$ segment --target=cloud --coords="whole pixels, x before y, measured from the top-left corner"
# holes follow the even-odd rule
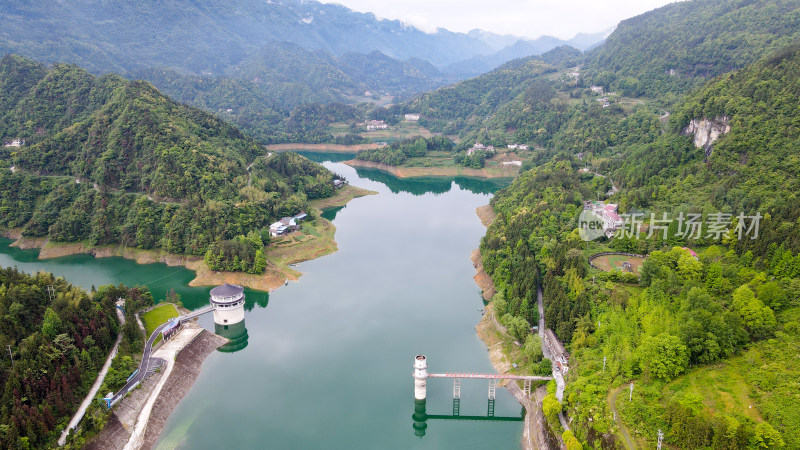
[[[598,32],[614,26],[622,20],[670,3],[675,0],[563,0],[555,2],[550,0],[393,0],[378,2],[371,0],[320,0],[324,3],[337,3],[360,12],[371,12],[381,18],[398,19],[427,32],[433,32],[439,27],[454,31],[465,32],[477,28],[500,34],[510,34],[534,38],[544,34],[567,39],[580,32]]]

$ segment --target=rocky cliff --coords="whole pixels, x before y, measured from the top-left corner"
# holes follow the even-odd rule
[[[693,141],[696,147],[704,149],[706,158],[710,156],[713,149],[712,145],[720,136],[729,132],[731,128],[729,124],[729,117],[722,116],[712,119],[703,118],[699,119],[692,119],[688,126],[683,129],[682,134],[687,136],[694,135]]]

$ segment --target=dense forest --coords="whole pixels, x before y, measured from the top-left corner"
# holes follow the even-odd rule
[[[0,63],[0,127],[7,137],[24,137],[26,144],[0,156],[14,170],[0,172],[0,226],[22,228],[23,236],[48,237],[54,241],[87,241],[93,245],[121,244],[142,249],[160,248],[174,253],[203,255],[213,243],[265,229],[274,219],[307,210],[307,200],[333,195],[333,173],[297,155],[286,153],[270,155],[238,130],[207,113],[175,103],[144,82],[130,82],[113,75],[95,77],[74,66],[60,65],[48,68],[17,56],[6,56]]]
[[[586,162],[565,151],[539,166],[528,169],[491,201],[498,216],[481,243],[484,266],[498,287],[497,311],[535,323],[531,305],[537,285],[544,290],[546,324],[565,342],[573,357],[563,406],[569,413],[576,438],[591,445],[612,445],[618,426],[611,413],[606,393],[631,380],[640,387],[633,403],[620,403],[622,420],[638,438],[652,442],[659,428],[665,432],[665,442],[684,448],[796,448],[799,425],[795,403],[786,396],[800,370],[796,361],[800,307],[800,239],[796,225],[800,215],[796,193],[800,168],[792,155],[798,144],[800,48],[793,44],[740,71],[718,77],[681,100],[661,133],[657,121],[652,128],[629,128],[627,141],[601,145],[588,156],[588,163],[608,177],[577,171]],[[599,196],[619,203],[621,211],[642,213],[641,237],[623,236],[586,243],[579,235],[577,218],[584,201]],[[648,254],[638,276],[617,271],[605,272],[587,266],[587,255],[611,250]],[[664,234],[648,232],[664,224],[654,220],[665,214],[728,218],[717,234],[707,227],[700,234],[679,234],[674,220]],[[708,149],[696,148],[691,137],[683,135],[691,119],[723,119],[732,128]],[[730,405],[714,408],[715,393],[739,388],[758,411]],[[605,133],[622,135],[621,124],[637,115],[635,111],[616,124],[610,123]],[[717,380],[712,391],[693,387],[696,379]],[[609,177],[621,192],[609,191]],[[735,361],[754,361],[735,369]],[[756,230],[752,218],[760,217]]]
[[[117,298],[106,295],[96,295],[93,299],[84,291],[48,274],[27,275],[14,268],[0,269],[0,342],[5,350],[10,345],[11,353],[0,362],[0,389],[2,389],[0,439],[4,448],[42,448],[55,442],[59,433],[88,391],[113,344],[119,331],[119,324],[114,305]]]

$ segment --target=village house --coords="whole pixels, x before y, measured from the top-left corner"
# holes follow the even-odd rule
[[[604,89],[602,86],[598,86],[594,85],[590,87],[590,88],[593,93],[601,94],[602,95],[604,91]]]
[[[599,201],[588,201],[584,203],[584,209],[592,211],[603,223],[603,230],[606,236],[610,238],[615,234],[617,230],[624,226],[624,220],[618,213],[618,205]]]
[[[368,121],[366,126],[367,130],[368,131],[386,129],[388,128],[388,125],[382,120],[370,120],[372,121]]]
[[[286,234],[288,231],[288,227],[279,221],[270,225],[269,232],[271,237],[275,237],[280,236]]]
[[[508,144],[507,147],[509,149],[529,150],[529,146],[526,144]]]
[[[405,114],[404,117],[405,120],[410,121],[417,121],[420,119],[420,115],[418,114]]]
[[[307,214],[303,211],[292,217],[283,217],[278,221],[270,225],[269,232],[271,236],[275,237],[287,234],[298,229],[299,227],[297,223],[307,218]]]
[[[7,140],[2,143],[6,147],[20,147],[25,145],[25,140],[17,139],[13,139],[11,140]]]
[[[335,189],[338,189],[344,186],[346,182],[343,180],[337,178],[333,180],[333,184]]]
[[[472,155],[475,151],[480,150],[491,151],[495,151],[494,147],[490,145],[486,146],[480,143],[476,143],[471,148],[466,151],[467,155]]]

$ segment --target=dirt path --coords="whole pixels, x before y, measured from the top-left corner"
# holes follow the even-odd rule
[[[611,408],[615,423],[617,424],[624,439],[626,444],[626,448],[630,450],[638,450],[638,447],[636,446],[627,429],[619,418],[616,408],[616,402],[618,394],[622,390],[625,385],[623,385],[615,389],[610,392],[607,398],[608,403]]]

